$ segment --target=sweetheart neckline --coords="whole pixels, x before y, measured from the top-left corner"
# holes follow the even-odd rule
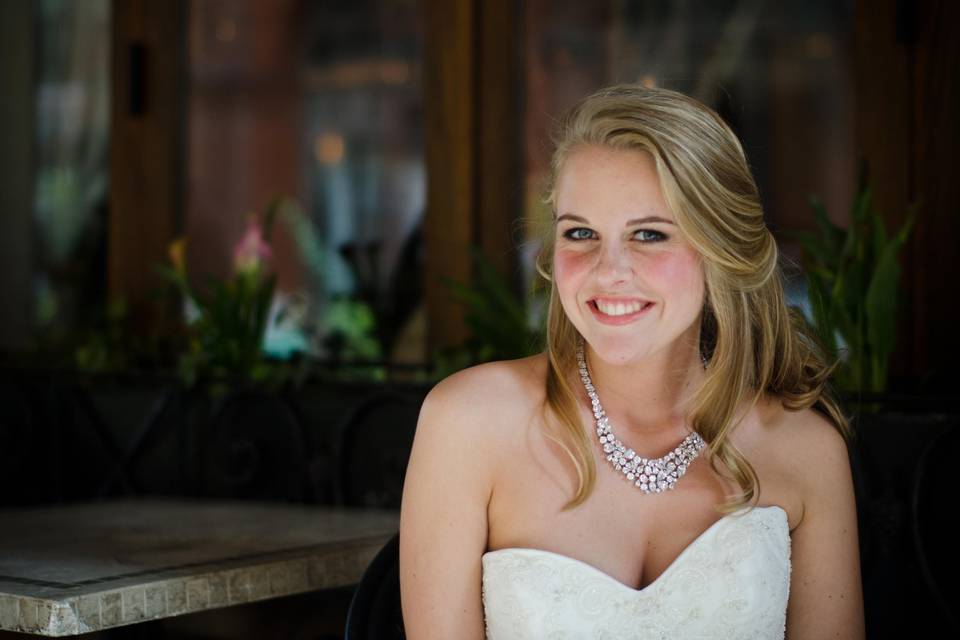
[[[636,588],[624,583],[602,570],[587,562],[561,553],[529,547],[509,547],[488,551],[483,554],[482,559],[489,555],[511,552],[542,554],[563,560],[580,566],[636,594],[643,594],[654,588],[665,579],[688,553],[723,523],[734,522],[739,519],[751,515],[754,511],[763,512],[778,510],[782,515],[785,528],[789,537],[789,529],[788,516],[785,510],[777,504],[761,507],[754,507],[722,516],[701,533],[685,547],[669,565],[650,583],[640,588]]]

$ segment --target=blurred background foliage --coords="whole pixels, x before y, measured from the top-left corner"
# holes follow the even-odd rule
[[[914,224],[917,206],[911,207],[902,226],[890,233],[883,216],[874,205],[872,190],[863,178],[850,210],[850,225],[844,229],[832,223],[822,202],[813,196],[811,203],[818,231],[797,233],[803,249],[803,263],[809,289],[810,321],[828,355],[839,362],[834,376],[838,387],[848,392],[857,391],[882,392],[887,390],[890,357],[894,351],[897,335],[897,318],[903,297],[900,285],[900,255]]]

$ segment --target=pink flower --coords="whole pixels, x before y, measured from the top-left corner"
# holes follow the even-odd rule
[[[272,250],[269,244],[264,240],[262,227],[253,215],[244,235],[235,247],[233,253],[234,267],[237,272],[250,272],[258,270],[263,263],[271,259],[272,255]]]

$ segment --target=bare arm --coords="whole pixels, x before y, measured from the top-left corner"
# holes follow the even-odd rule
[[[468,370],[445,380],[430,392],[422,407],[404,486],[400,528],[400,569],[402,604],[406,633],[411,640],[438,638],[484,638],[484,629],[481,590],[481,558],[487,544],[487,505],[490,497],[492,473],[480,418],[485,412],[477,404],[482,394],[478,393],[476,374]]]
[[[837,638],[861,640],[864,636],[863,608],[857,530],[856,509],[847,448],[841,436],[819,416],[810,412],[813,420],[802,429],[806,432],[796,443],[796,476],[803,491],[804,506],[803,517],[792,533],[792,571],[790,600],[787,615],[787,637],[791,640]]]

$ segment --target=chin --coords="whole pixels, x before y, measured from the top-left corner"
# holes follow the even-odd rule
[[[608,336],[584,334],[584,338],[594,356],[607,364],[616,365],[621,365],[640,360],[654,352],[654,348],[646,339],[635,336]]]

